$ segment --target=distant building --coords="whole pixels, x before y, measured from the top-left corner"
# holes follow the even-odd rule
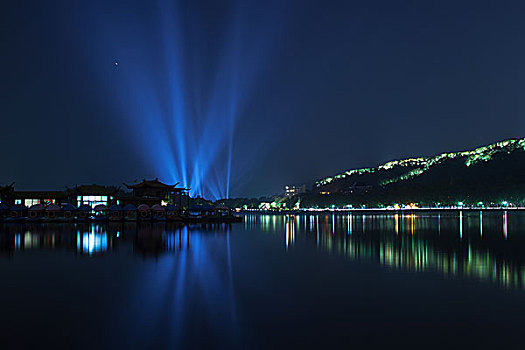
[[[306,193],[306,185],[302,184],[304,185],[298,186],[285,186],[285,195],[288,197],[294,196],[299,194]]]

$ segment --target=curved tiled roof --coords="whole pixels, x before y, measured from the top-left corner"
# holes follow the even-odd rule
[[[142,182],[132,185],[124,184],[127,188],[132,189],[137,189],[146,187],[147,188],[161,188],[175,190],[187,190],[184,188],[175,188],[178,184],[177,182],[173,185],[166,184],[161,182],[157,178],[153,180],[149,180],[143,179]]]

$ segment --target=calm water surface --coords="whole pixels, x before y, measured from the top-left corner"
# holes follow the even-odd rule
[[[85,348],[178,348],[182,347],[259,348],[397,345],[414,346],[484,346],[521,345],[525,319],[525,215],[515,212],[502,213],[454,213],[406,215],[368,215],[328,214],[289,216],[246,215],[244,223],[229,225],[113,224],[101,225],[77,224],[0,224],[0,299],[2,303],[0,330],[2,348],[42,347]]]

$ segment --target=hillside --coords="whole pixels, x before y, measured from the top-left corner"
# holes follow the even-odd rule
[[[313,189],[313,196],[331,197],[330,201],[365,202],[383,203],[407,201],[430,202],[448,202],[460,199],[474,201],[495,201],[505,198],[521,201],[525,198],[525,138],[507,140],[467,151],[443,153],[433,157],[422,157],[393,161],[371,168],[352,169],[340,174],[322,179],[316,182]]]

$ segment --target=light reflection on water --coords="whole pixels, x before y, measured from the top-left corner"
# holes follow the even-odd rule
[[[390,346],[393,338],[403,345],[409,340],[424,343],[438,332],[453,338],[464,325],[479,321],[476,332],[463,334],[463,341],[485,344],[483,336],[504,331],[510,334],[522,328],[522,310],[525,263],[525,215],[516,213],[465,212],[461,213],[370,215],[344,214],[286,215],[245,215],[243,224],[223,225],[189,225],[125,223],[121,224],[0,224],[0,273],[3,277],[0,298],[11,302],[3,310],[0,328],[4,347],[49,347],[49,335],[61,329],[54,344],[77,344],[79,338],[85,348],[212,348],[243,348],[326,347],[327,339],[334,345],[375,342]],[[407,336],[406,329],[418,329]]]
[[[463,212],[454,213],[373,215],[363,214],[268,215],[245,215],[244,227],[246,231],[258,230],[263,234],[270,232],[283,233],[285,251],[292,249],[298,239],[315,244],[319,250],[342,255],[355,260],[371,260],[392,268],[413,271],[437,271],[448,277],[464,277],[491,281],[506,287],[525,288],[525,258],[521,256],[520,250],[525,247],[525,214],[502,212],[503,213]],[[229,225],[207,225],[192,227],[178,225],[129,223],[131,224],[47,224],[4,225],[0,238],[2,253],[14,256],[25,251],[59,249],[82,255],[94,256],[117,252],[124,249],[143,256],[157,256],[162,253],[177,252],[198,244],[199,236],[190,234],[194,229],[227,233],[230,229]]]
[[[299,238],[309,242],[312,238],[319,250],[342,255],[354,260],[370,260],[391,268],[420,272],[425,271],[437,271],[448,278],[471,278],[489,281],[505,287],[521,289],[525,287],[525,257],[521,253],[525,247],[525,215],[520,213],[468,212],[461,211],[457,213],[373,215],[365,214],[326,214],[277,216],[263,215],[249,215],[245,217],[245,229],[278,232],[281,226],[285,226],[285,247],[288,252]]]
[[[233,344],[236,340],[238,326],[233,285],[230,240],[231,225],[222,224],[196,225],[119,223],[115,224],[12,224],[0,225],[0,253],[9,259],[0,260],[2,267],[16,272],[32,289],[41,287],[36,280],[23,266],[28,260],[48,263],[56,258],[60,265],[46,269],[40,275],[45,279],[47,274],[52,278],[67,265],[74,265],[77,276],[56,281],[63,287],[55,286],[46,289],[61,294],[63,288],[73,286],[88,294],[99,294],[110,288],[115,299],[111,301],[112,319],[103,320],[122,335],[107,340],[117,342],[114,347],[148,348],[152,346],[146,340],[155,339],[157,330],[151,328],[151,319],[162,323],[163,335],[161,347],[176,348],[186,346],[190,343],[199,347],[207,347],[215,342]],[[24,311],[11,311],[27,324],[28,314],[33,315],[29,322],[42,323],[41,319],[53,316],[37,310],[46,304],[37,304]],[[204,323],[200,327],[209,337],[196,340],[195,335],[186,333],[188,329],[196,329],[195,324]],[[5,297],[14,295],[28,289],[19,283],[10,285],[14,294],[3,291]],[[59,301],[78,309],[78,300],[70,295]],[[95,276],[107,274],[114,285],[99,279]],[[83,315],[90,315],[90,308],[97,307],[97,302],[87,305]],[[16,333],[18,328],[14,327],[7,340],[19,339]],[[64,325],[70,334],[84,331]],[[90,323],[103,322],[96,313]],[[117,261],[125,263],[127,267],[119,271]],[[136,327],[142,328],[134,335],[127,331]],[[123,334],[127,337],[128,343],[121,343]],[[30,265],[32,270],[37,270],[41,266]],[[34,328],[46,333],[46,327]],[[129,270],[129,276],[120,276]],[[87,266],[81,263],[89,259]],[[95,349],[101,344],[93,343]],[[48,253],[45,257],[37,253]],[[88,283],[90,287],[86,289],[84,283]],[[113,258],[107,261],[106,256]]]
[[[185,226],[176,224],[168,225],[164,223],[156,224],[147,223],[141,224],[132,223],[126,224],[7,224],[0,228],[0,245],[2,254],[12,255],[30,250],[62,250],[74,252],[82,255],[95,256],[115,252],[125,242],[124,246],[132,244],[131,250],[136,254],[149,255],[158,255],[165,252],[171,252],[188,248],[190,244],[190,232],[200,230],[225,233],[229,232],[231,225],[223,224]],[[194,235],[191,240],[198,240],[198,236]]]

